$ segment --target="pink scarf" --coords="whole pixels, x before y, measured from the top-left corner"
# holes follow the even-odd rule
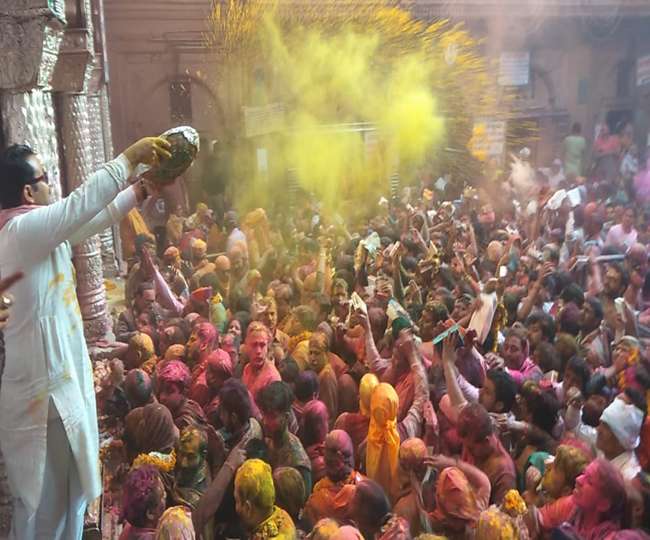
[[[12,219],[17,216],[24,214],[40,206],[36,205],[22,205],[20,206],[11,208],[4,210],[0,210],[0,230]]]

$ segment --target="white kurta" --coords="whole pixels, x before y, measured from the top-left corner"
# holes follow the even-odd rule
[[[15,217],[0,229],[0,276],[7,276],[17,271],[23,271],[26,277],[11,289],[16,301],[9,322],[5,330],[6,360],[0,388],[0,447],[3,452],[13,496],[21,499],[28,509],[35,511],[39,504],[43,485],[47,438],[48,403],[52,400],[62,420],[78,469],[84,495],[89,502],[101,493],[98,453],[99,440],[92,368],[84,338],[83,325],[77,298],[71,247],[121,219],[137,202],[132,188],[117,196],[128,184],[130,165],[123,155],[105,165],[65,199]]]

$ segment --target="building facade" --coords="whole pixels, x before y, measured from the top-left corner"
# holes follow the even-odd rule
[[[466,24],[474,36],[482,39],[483,52],[491,60],[495,77],[503,78],[503,90],[515,98],[511,117],[526,121],[534,127],[538,141],[532,144],[533,155],[540,164],[547,164],[558,155],[560,142],[574,121],[581,122],[585,136],[591,140],[597,126],[607,119],[613,127],[622,120],[634,119],[638,143],[645,146],[650,114],[650,36],[646,30],[650,21],[650,3],[645,0],[613,0],[594,2],[583,0],[416,0],[405,5],[422,19],[446,18]],[[242,95],[249,95],[246,88],[233,88],[213,75],[217,55],[205,47],[205,34],[208,30],[211,1],[191,0],[181,3],[164,0],[105,0],[109,51],[112,68],[112,103],[114,139],[119,148],[133,137],[161,131],[181,121],[191,122],[206,138],[221,138],[225,115],[241,113]],[[299,9],[306,0],[289,0]]]

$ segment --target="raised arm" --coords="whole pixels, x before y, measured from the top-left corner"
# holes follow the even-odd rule
[[[456,467],[465,475],[468,481],[472,486],[476,499],[483,502],[486,506],[490,498],[491,487],[489,478],[478,468],[464,461],[443,455],[434,455],[424,459],[424,464],[435,468],[441,471],[446,468],[451,467]]]
[[[456,335],[451,334],[445,338],[443,343],[442,360],[447,392],[452,406],[457,412],[468,403],[461,390],[457,380],[458,372],[455,365],[456,357],[456,352],[454,349]]]
[[[69,239],[70,243],[74,246],[82,242],[88,238],[103,231],[109,227],[119,223],[137,203],[138,197],[136,192],[138,188],[134,184],[118,194],[108,206],[98,214],[89,222],[81,226]]]
[[[390,359],[385,359],[380,356],[376,348],[368,315],[364,313],[358,313],[359,319],[363,327],[365,334],[365,344],[366,364],[372,373],[373,373],[379,377],[389,368],[391,363]]]
[[[71,239],[80,228],[98,215],[117,195],[121,191],[127,187],[132,168],[139,163],[155,164],[160,157],[169,157],[169,142],[159,138],[146,138],[137,142],[115,159],[105,164],[67,197],[53,204],[37,208],[10,221],[8,227],[17,243],[30,246],[30,250],[20,250],[21,256],[27,264],[41,260],[46,257],[60,244]]]
[[[400,434],[406,434],[406,438],[419,437],[422,433],[423,413],[425,404],[429,398],[428,383],[425,371],[418,351],[412,338],[411,338],[409,347],[408,356],[410,366],[414,381],[414,398],[413,402],[401,424]]]

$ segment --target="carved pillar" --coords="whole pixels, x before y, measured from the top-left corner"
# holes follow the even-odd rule
[[[91,90],[87,96],[89,122],[90,144],[93,162],[93,169],[96,169],[108,160],[112,158],[112,154],[106,154],[104,119],[102,113],[102,98],[105,88],[103,80],[103,71],[96,61],[91,84]],[[118,275],[118,270],[113,241],[113,229],[109,228],[99,234],[100,247],[104,276],[109,277],[114,277]]]
[[[62,192],[56,126],[52,92],[48,89],[41,89],[37,88],[27,91],[2,91],[0,98],[0,109],[2,113],[2,123],[4,139],[8,145],[16,143],[27,144],[38,153],[48,174],[50,181],[51,191],[55,200],[61,199]]]
[[[38,152],[51,179],[51,190],[55,198],[60,198],[62,190],[60,180],[58,151],[53,102],[50,86],[50,82],[57,58],[65,24],[61,3],[44,0],[30,2],[31,8],[26,8],[26,3],[18,0],[5,0],[0,7],[0,114],[2,118],[2,138],[7,146],[16,142],[28,144]]]
[[[75,18],[79,27],[66,29],[54,74],[53,85],[58,92],[57,105],[60,109],[62,145],[63,144],[65,184],[70,192],[89,178],[96,166],[96,161],[91,149],[93,145],[89,106],[88,89],[94,57],[94,50],[89,2],[82,2],[81,13],[77,13]],[[77,294],[84,323],[85,335],[89,345],[108,338],[111,330],[110,318],[108,317],[99,237],[94,236],[74,248],[74,262],[77,279]]]
[[[105,84],[100,96],[100,101],[104,140],[105,156],[114,156],[114,150],[112,138],[112,126],[110,116],[109,89],[108,84]],[[122,255],[121,237],[119,230],[119,224],[112,226],[112,238],[113,254],[118,275],[121,267]],[[108,67],[105,67],[105,75],[107,72]]]
[[[94,50],[95,55],[93,69],[88,92],[88,105],[93,155],[95,162],[95,167],[98,167],[113,157],[110,116],[108,112],[108,64],[106,50],[103,11],[103,0],[91,0]],[[119,274],[117,259],[118,255],[114,240],[120,234],[116,232],[117,226],[106,230],[99,234],[104,276],[113,278]]]

